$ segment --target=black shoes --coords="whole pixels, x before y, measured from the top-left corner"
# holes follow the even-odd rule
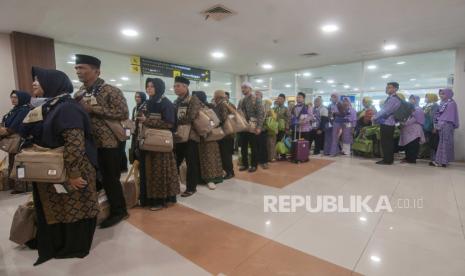
[[[193,195],[193,193],[194,195],[196,191],[186,191],[182,193],[181,196],[182,197],[189,197]]]
[[[227,180],[233,178],[235,176],[234,173],[230,173],[226,174],[223,178],[225,180]]]
[[[239,171],[244,171],[248,170],[248,168],[244,166],[240,166]]]
[[[253,173],[253,172],[257,171],[257,167],[250,167],[248,170],[249,173]]]
[[[394,163],[388,163],[382,160],[375,163],[378,165],[391,165]]]
[[[128,218],[129,216],[129,214],[127,213],[123,213],[125,214],[111,216],[106,219],[100,224],[100,228],[102,229],[111,227],[115,225]]]

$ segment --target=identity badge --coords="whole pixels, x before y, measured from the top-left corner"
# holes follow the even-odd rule
[[[16,171],[17,169],[17,178],[20,179],[24,179],[25,177],[25,167],[23,166],[17,166]]]

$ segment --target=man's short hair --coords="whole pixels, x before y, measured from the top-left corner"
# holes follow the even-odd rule
[[[283,99],[287,99],[286,98],[285,94],[282,93],[278,95],[278,97],[282,97]]]
[[[399,89],[399,83],[395,82],[391,82],[387,83],[388,86],[391,85],[397,89]]]
[[[297,95],[298,96],[302,96],[305,100],[306,95],[302,92],[298,92]]]

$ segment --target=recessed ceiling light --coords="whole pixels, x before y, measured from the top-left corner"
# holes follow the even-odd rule
[[[326,83],[331,84],[335,82],[335,81],[331,79],[330,79],[326,81],[328,82]]]
[[[308,77],[312,75],[311,74],[310,72],[304,72],[303,75],[304,77]]]
[[[291,88],[293,86],[290,84],[286,84],[285,87],[287,88]]]
[[[117,80],[113,79],[110,79],[111,82],[115,82]]]
[[[383,46],[383,49],[386,51],[392,51],[397,49],[399,47],[396,44],[390,43],[391,44],[387,44]]]
[[[350,87],[350,85],[344,85],[345,90],[346,89],[349,89]]]
[[[203,85],[204,87],[208,87],[210,85],[208,83],[204,83]]]
[[[367,221],[367,218],[365,217],[360,217],[359,220],[362,221]]]
[[[395,64],[399,65],[402,65],[406,63],[405,61],[400,61]]]
[[[227,83],[224,84],[227,85],[228,85],[228,86],[232,84],[231,82],[227,82]]]
[[[356,91],[359,91],[359,88],[355,88],[352,90]]]
[[[315,80],[316,83],[321,83],[321,80]]]
[[[410,81],[416,81],[416,79],[415,78],[411,78]]]
[[[380,262],[381,260],[381,258],[377,256],[372,255],[370,258],[373,262]]]
[[[214,51],[216,52],[212,52],[211,55],[212,57],[216,59],[220,59],[225,57],[225,54],[223,52],[219,51]]]
[[[130,37],[134,37],[138,36],[139,33],[136,30],[132,29],[128,29],[130,28],[121,30],[121,33],[126,36]]]
[[[120,80],[127,81],[130,79],[128,77],[124,76],[120,78],[122,79]]]
[[[268,88],[268,86],[267,85],[263,85],[263,88]]]
[[[373,70],[377,69],[377,65],[369,65],[368,64],[367,69],[372,70]]]
[[[264,69],[268,70],[273,68],[273,65],[272,64],[264,63],[266,64],[262,64],[261,67]]]
[[[72,80],[73,83],[79,83],[79,81],[77,80]]]
[[[322,94],[325,92],[323,91],[318,92],[321,94]]]
[[[339,30],[339,27],[337,25],[333,24],[326,24],[328,25],[323,25],[321,28],[321,30],[325,33],[331,33],[335,32]]]
[[[67,61],[68,64],[75,64],[75,61]]]
[[[384,79],[386,79],[392,76],[391,74],[386,74],[381,77]]]
[[[123,84],[119,83],[115,85],[118,87],[121,87],[122,85]]]
[[[263,79],[256,79],[255,81],[258,83],[263,83]]]
[[[265,223],[266,225],[270,225],[271,223],[270,219],[269,221],[268,219]]]

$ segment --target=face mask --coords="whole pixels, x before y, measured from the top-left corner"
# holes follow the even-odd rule
[[[30,104],[34,107],[37,107],[41,105],[46,102],[47,98],[31,98]]]

